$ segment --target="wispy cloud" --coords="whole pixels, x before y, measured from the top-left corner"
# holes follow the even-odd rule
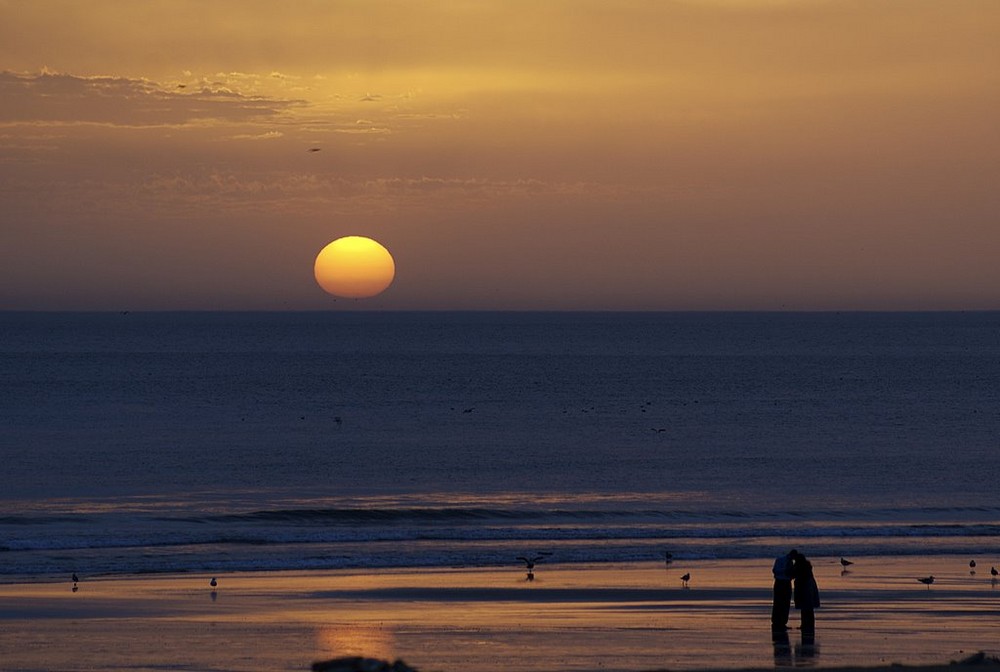
[[[91,123],[130,126],[182,125],[202,120],[220,120],[243,122],[274,117],[291,108],[304,105],[300,100],[280,100],[257,96],[247,96],[226,88],[202,87],[196,90],[177,87],[170,89],[148,80],[119,77],[87,77],[47,72],[24,74],[0,71],[0,96],[5,102],[0,108],[0,123],[70,124],[75,123]]]

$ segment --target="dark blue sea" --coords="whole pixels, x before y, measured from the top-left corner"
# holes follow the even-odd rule
[[[551,561],[599,563],[658,560],[666,550],[681,558],[768,558],[794,544],[810,555],[905,555],[944,553],[1000,555],[1000,313],[0,313],[0,582],[81,574],[371,567],[505,566],[527,552],[550,551]]]

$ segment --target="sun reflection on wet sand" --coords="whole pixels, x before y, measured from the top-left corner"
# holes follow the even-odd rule
[[[344,624],[317,627],[316,634],[319,650],[324,657],[330,658],[348,656],[361,656],[392,660],[399,657],[391,630],[386,626],[374,624]]]

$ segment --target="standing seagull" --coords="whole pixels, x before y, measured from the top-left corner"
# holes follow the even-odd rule
[[[846,570],[848,566],[853,565],[853,561],[847,560],[845,558],[841,557],[839,561],[843,568]]]
[[[74,571],[71,578],[73,583],[76,584],[80,581],[79,580],[77,575]]]
[[[682,581],[682,586],[687,587],[688,587],[688,583],[690,578],[690,573],[686,573],[681,577],[680,577]]]
[[[212,577],[210,581],[210,585],[213,589],[217,587],[218,583],[216,578]]]
[[[995,580],[999,573],[995,566],[991,566],[991,568],[990,572],[992,576]]]
[[[929,591],[930,585],[934,582],[934,578],[932,575],[927,577],[921,578],[916,579],[927,586]]]
[[[970,570],[970,574],[974,575],[976,572],[976,562],[973,558],[973,560],[970,560],[969,564]]]

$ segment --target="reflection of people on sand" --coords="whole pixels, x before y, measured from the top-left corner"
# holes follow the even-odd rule
[[[820,599],[818,587],[814,577],[811,562],[802,554],[796,552],[793,561],[794,591],[794,600],[795,608],[800,610],[802,632],[812,634],[815,630],[815,609],[820,607]]]
[[[793,562],[796,551],[792,551],[775,559],[772,571],[774,576],[773,599],[771,622],[773,630],[787,630],[787,626],[792,596]]]
[[[810,665],[813,661],[808,660],[818,656],[819,652],[819,647],[815,640],[815,633],[802,631],[800,642],[795,646],[795,657],[798,665]]]
[[[815,659],[819,654],[819,647],[816,641],[814,632],[803,630],[799,641],[792,647],[787,629],[772,629],[772,638],[774,662],[776,667],[805,667],[815,665]]]
[[[787,629],[772,629],[772,639],[774,654],[774,661],[776,666],[791,666],[793,663],[792,650]]]

